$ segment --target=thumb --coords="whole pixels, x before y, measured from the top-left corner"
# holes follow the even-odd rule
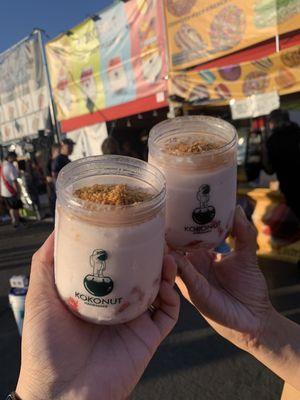
[[[204,276],[197,270],[187,258],[177,253],[172,253],[172,256],[177,264],[179,277],[176,278],[176,283],[184,297],[198,308],[201,310],[205,304],[210,292],[210,286],[208,282]]]
[[[54,233],[52,233],[45,242],[39,250],[33,255],[31,267],[30,279],[29,290],[29,294],[33,292],[36,296],[39,292],[43,293],[51,291],[52,292],[55,286],[54,281],[54,271],[53,267],[54,249]]]
[[[232,232],[232,235],[235,239],[235,251],[240,253],[249,255],[256,256],[257,244],[257,233],[256,229],[252,223],[248,220],[242,207],[238,206],[236,208]]]

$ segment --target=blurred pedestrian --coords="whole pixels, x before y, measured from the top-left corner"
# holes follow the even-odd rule
[[[135,150],[133,142],[128,140],[125,140],[122,144],[121,153],[122,155],[135,158],[140,158],[140,157],[137,151]]]
[[[9,152],[6,158],[2,164],[0,173],[1,193],[5,205],[9,211],[12,223],[14,227],[18,227],[20,223],[20,216],[19,211],[23,206],[22,202],[20,199],[20,193],[19,186],[17,181],[19,174],[17,169],[14,164],[17,159],[17,154],[14,152]]]
[[[250,132],[247,139],[245,169],[247,180],[251,186],[257,187],[259,183],[259,178],[262,167],[261,152],[261,147],[262,139],[260,131],[256,130]]]
[[[108,136],[103,142],[101,148],[103,154],[106,155],[112,154],[116,155],[120,155],[120,148],[118,142],[112,136]]]
[[[146,129],[145,129],[140,133],[139,137],[139,141],[138,146],[140,155],[142,160],[147,161],[148,159],[148,139],[149,135]]]
[[[54,143],[51,148],[51,154],[47,163],[46,170],[47,191],[49,202],[51,215],[54,217],[55,213],[56,193],[55,186],[55,182],[53,176],[53,169],[55,165],[55,160],[58,156],[60,154],[61,146],[59,143]]]
[[[292,210],[300,221],[300,192],[299,188],[300,174],[300,129],[298,125],[290,121],[288,112],[279,109],[271,112],[269,119],[269,128],[272,133],[267,142],[267,153],[269,163],[273,171],[269,170],[268,173],[275,172],[280,185],[280,191],[284,194],[287,204]]]
[[[33,203],[34,209],[37,215],[38,219],[41,219],[41,214],[42,212],[40,200],[40,195],[46,193],[47,190],[46,179],[44,172],[42,161],[42,157],[41,152],[37,152],[34,158],[30,160],[28,160],[27,165],[27,170],[29,177],[27,181],[27,187]]]
[[[55,183],[60,170],[65,166],[72,161],[68,158],[73,152],[74,147],[75,143],[74,141],[68,138],[66,138],[62,140],[61,144],[60,153],[53,159],[52,168],[52,177]]]

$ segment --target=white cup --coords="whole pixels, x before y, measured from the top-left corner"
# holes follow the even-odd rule
[[[20,335],[22,335],[22,330],[24,317],[25,305],[25,300],[27,292],[27,289],[23,288],[12,288],[9,294],[9,302],[11,307],[17,324],[18,330]]]

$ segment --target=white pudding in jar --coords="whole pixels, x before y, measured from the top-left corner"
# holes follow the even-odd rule
[[[76,161],[66,166],[59,175],[57,184],[58,196],[56,211],[55,234],[55,281],[59,295],[73,313],[86,320],[101,324],[115,324],[130,321],[143,313],[152,303],[157,295],[160,284],[164,245],[165,201],[165,185],[163,176],[158,170],[142,161],[127,157],[115,156],[96,156]]]
[[[205,116],[190,116],[188,117],[180,117],[160,123],[151,130],[149,138],[149,163],[160,169],[165,176],[167,191],[166,220],[166,238],[168,245],[172,248],[187,251],[203,247],[210,249],[216,247],[223,242],[231,229],[236,201],[237,164],[236,159],[236,132],[233,126],[226,122],[219,119]]]

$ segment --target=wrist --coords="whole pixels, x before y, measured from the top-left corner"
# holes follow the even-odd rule
[[[11,392],[6,398],[6,400],[22,400],[18,395],[16,392]]]
[[[275,350],[274,346],[276,342],[276,337],[278,337],[278,331],[282,323],[282,318],[285,319],[272,307],[269,312],[266,316],[264,321],[262,324],[260,329],[258,333],[252,341],[249,347],[249,353],[257,358],[259,354],[270,351],[271,349]]]
[[[282,379],[286,381],[298,390],[300,389],[300,344],[299,340],[300,334],[300,326],[278,313],[273,308],[257,340],[250,353],[257,359],[279,376]]]
[[[45,392],[45,386],[39,385],[32,379],[29,377],[24,377],[21,372],[19,377],[16,389],[16,394],[23,400],[41,400],[47,398],[47,396]]]

